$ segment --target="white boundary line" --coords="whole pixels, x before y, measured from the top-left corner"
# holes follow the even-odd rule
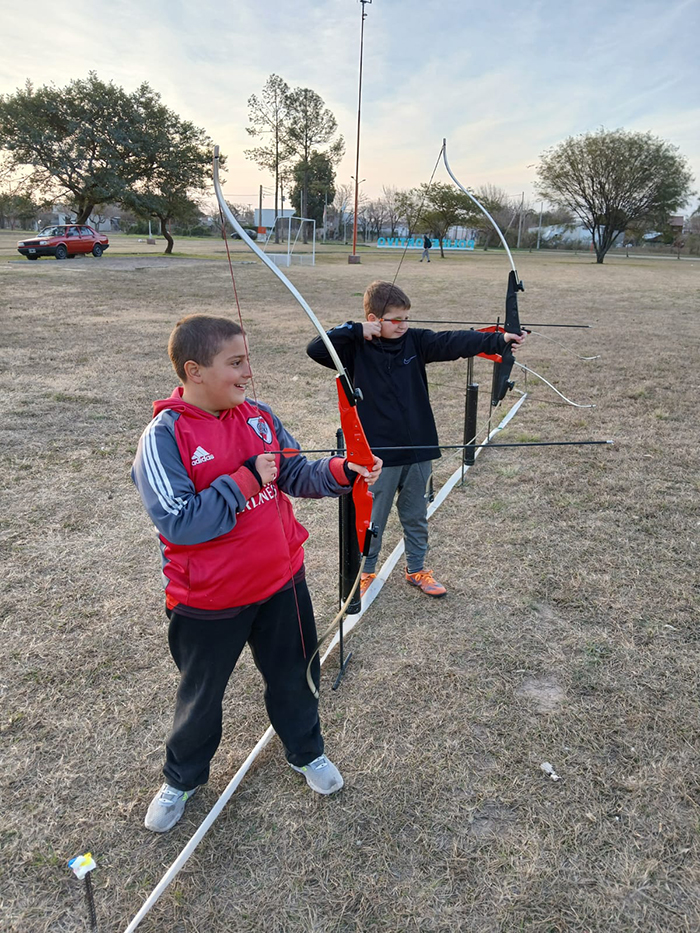
[[[196,831],[163,876],[126,929],[124,933],[133,933],[188,860],[242,781],[254,761],[276,733],[270,725],[247,757]],[[377,596],[404,550],[404,543],[400,541],[382,566],[377,576],[363,597],[361,612],[346,617],[343,625],[344,636],[348,634],[358,623]],[[428,510],[428,517],[432,516],[469,467],[460,465],[441,488]],[[509,423],[528,396],[525,392],[512,407],[504,418],[475,450],[475,457],[488,445],[489,441]],[[337,632],[320,660],[322,665],[339,640]]]

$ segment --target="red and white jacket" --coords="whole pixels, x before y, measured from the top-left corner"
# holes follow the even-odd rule
[[[316,498],[341,495],[351,489],[339,457],[310,462],[300,455],[286,458],[277,455],[277,481],[262,489],[254,474],[243,465],[247,459],[270,450],[300,447],[267,405],[247,401],[217,417],[182,400],[182,387],[177,387],[170,398],[154,402],[154,418],[141,436],[131,476],[160,535],[167,608],[188,607],[216,612],[265,600],[286,585],[303,565],[303,544],[309,534],[295,517],[287,495]]]

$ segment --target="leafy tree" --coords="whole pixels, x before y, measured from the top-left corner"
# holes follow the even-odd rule
[[[337,132],[337,122],[331,111],[325,107],[323,99],[315,92],[307,88],[297,88],[287,96],[287,109],[288,123],[287,140],[289,148],[304,166],[304,175],[301,185],[300,212],[303,216],[308,216],[308,203],[310,178],[309,173],[313,151],[320,153],[322,146],[327,146],[326,155],[331,164],[335,164],[341,159],[344,152],[344,141],[342,135],[334,139]]]
[[[204,190],[212,176],[211,161],[211,141],[204,131],[188,121],[183,121],[156,98],[150,104],[143,127],[141,143],[143,157],[149,167],[144,177],[135,182],[120,197],[120,202],[139,216],[145,218],[153,217],[159,220],[162,234],[166,240],[165,254],[172,253],[173,239],[169,231],[170,222],[188,225],[195,224],[201,214],[193,195]]]
[[[404,221],[408,229],[408,236],[427,234],[439,239],[441,255],[444,259],[443,241],[451,227],[469,224],[477,210],[469,198],[452,184],[434,182],[406,191],[395,192],[395,202],[400,219]]]
[[[569,138],[544,154],[537,171],[539,196],[574,214],[591,233],[598,264],[603,263],[606,254],[618,236],[628,228],[644,223],[659,227],[666,223],[670,215],[686,203],[691,194],[690,186],[693,179],[686,160],[675,146],[649,133],[639,133],[620,130],[610,131],[600,130]]]
[[[0,227],[14,229],[17,225],[25,229],[35,222],[41,206],[35,203],[30,194],[8,191],[0,191]]]
[[[7,150],[6,169],[12,173],[23,172],[36,191],[50,200],[66,200],[74,207],[77,223],[85,223],[96,206],[111,202],[122,204],[144,218],[155,217],[161,221],[161,230],[168,243],[166,252],[172,252],[172,240],[166,226],[173,220],[191,222],[196,206],[191,194],[204,188],[210,175],[210,141],[201,129],[181,119],[163,104],[159,95],[145,82],[130,95],[112,83],[104,83],[91,71],[87,79],[71,81],[64,89],[49,85],[37,89],[29,82],[15,94],[0,97],[0,146]]]
[[[275,217],[279,214],[278,194],[281,188],[280,174],[283,166],[293,154],[287,138],[289,88],[285,81],[276,74],[271,74],[267,80],[260,97],[252,95],[248,100],[250,126],[245,129],[250,136],[267,140],[266,144],[245,151],[245,155],[256,162],[258,166],[271,172],[275,180]]]
[[[425,205],[421,193],[421,189],[411,189],[404,191],[396,191],[394,203],[397,214],[397,222],[403,221],[407,228],[408,236],[413,235],[416,224],[424,217],[424,209]],[[423,192],[426,186],[423,186]]]
[[[290,196],[295,212],[302,216],[316,220],[317,224],[322,223],[325,205],[328,201],[332,202],[335,196],[334,178],[335,174],[330,158],[327,154],[313,151],[308,162],[301,161],[296,164],[293,171],[294,184],[290,192]],[[306,184],[306,198],[305,207],[306,213],[302,215],[302,197],[304,188]]]
[[[434,182],[430,185],[424,184],[419,190],[420,197],[423,204],[423,208],[416,217],[414,221],[418,233],[421,226],[425,228],[426,232],[430,231],[439,238],[441,255],[444,259],[443,242],[447,235],[449,229],[454,226],[469,224],[478,210],[469,198],[452,184]]]
[[[0,95],[0,148],[6,150],[6,168],[9,172],[22,175],[39,196],[52,200],[65,200],[75,207],[77,223],[85,223],[96,205],[120,200],[123,192],[145,174],[150,166],[142,144],[143,118],[159,97],[146,83],[142,84],[132,95],[113,84],[103,82],[91,71],[86,79],[71,81],[66,87],[46,86],[35,88],[29,80],[14,95]]]

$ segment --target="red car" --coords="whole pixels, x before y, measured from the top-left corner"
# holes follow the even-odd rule
[[[97,258],[109,247],[108,237],[84,225],[70,224],[44,227],[35,237],[18,242],[17,251],[31,260],[35,260],[43,256],[54,256],[59,260],[73,258],[77,255],[90,253]]]

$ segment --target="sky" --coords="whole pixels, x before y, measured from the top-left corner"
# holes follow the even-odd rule
[[[688,160],[700,193],[700,0],[529,0],[374,0],[366,5],[360,168],[364,196],[378,197],[384,185],[405,189],[429,181],[445,136],[451,169],[464,186],[496,185],[515,197],[535,202],[535,168],[541,154],[567,137],[600,128],[650,132],[674,144]],[[0,0],[0,30],[4,38],[0,70],[0,93],[12,93],[29,78],[36,84],[63,85],[92,71],[130,91],[147,80],[172,110],[203,128],[228,158],[225,189],[228,200],[257,206],[259,184],[272,191],[273,178],[245,157],[242,151],[256,144],[246,132],[249,96],[260,93],[269,75],[276,72],[292,87],[307,87],[319,94],[335,116],[346,143],[346,155],[337,168],[336,184],[350,184],[355,171],[361,3],[357,0],[111,0],[107,3],[31,4]],[[449,180],[443,166],[434,179]],[[700,202],[695,196],[685,214]],[[273,207],[272,194],[263,205]]]

